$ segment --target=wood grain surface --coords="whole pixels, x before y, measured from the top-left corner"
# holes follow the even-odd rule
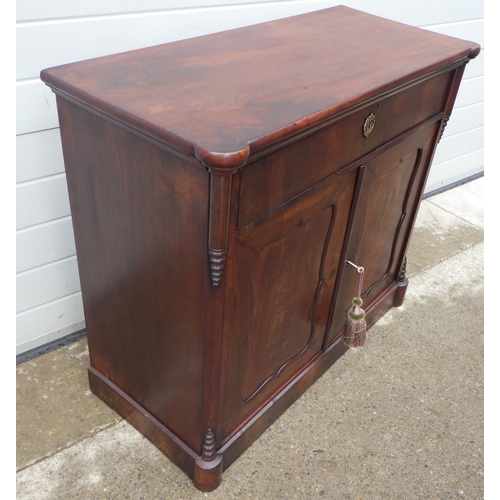
[[[249,155],[286,137],[292,136],[341,112],[443,67],[475,56],[479,51],[478,45],[383,19],[342,6],[239,29],[62,66],[42,71],[40,78],[52,87],[152,137],[189,156],[196,154],[204,163],[216,167],[229,168],[246,163]]]

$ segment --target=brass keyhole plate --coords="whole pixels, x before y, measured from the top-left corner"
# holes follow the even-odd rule
[[[376,118],[374,114],[370,112],[370,114],[366,119],[363,126],[363,136],[368,137],[373,130],[375,126],[375,122]]]

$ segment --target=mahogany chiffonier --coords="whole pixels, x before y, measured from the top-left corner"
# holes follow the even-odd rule
[[[365,268],[362,296],[369,326],[394,306],[401,306],[408,282],[405,276],[405,255],[434,151],[449,117],[466,63],[480,52],[477,44],[418,29],[340,6],[267,23],[46,69],[40,75],[56,94],[90,353],[90,389],[134,426],[192,478],[198,490],[215,490],[225,469],[348,349],[341,340],[346,316],[358,286],[358,273],[346,260]]]

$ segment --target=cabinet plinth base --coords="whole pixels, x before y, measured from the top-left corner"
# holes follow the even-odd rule
[[[111,381],[90,365],[88,369],[89,382],[91,391],[122,417],[152,443],[185,473],[192,479],[194,476],[194,465],[199,456],[146,410],[131,398]]]
[[[114,410],[151,442],[193,480],[195,487],[201,491],[207,492],[215,490],[220,484],[223,472],[276,420],[349,349],[338,336],[329,346],[315,357],[285,386],[278,392],[248,420],[223,441],[222,446],[212,460],[205,460],[176,436],[164,425],[151,415],[140,405],[93,367],[88,368],[89,381],[92,392]],[[398,283],[389,288],[367,311],[367,322],[370,327],[405,295],[399,295],[407,289]]]
[[[222,471],[226,469],[294,402],[349,348],[337,341],[318,356],[296,377],[257,413],[226,441],[213,460],[205,461],[143,408],[91,365],[88,370],[91,391],[107,404],[150,441],[193,480],[195,487],[204,492],[214,491],[221,483]]]

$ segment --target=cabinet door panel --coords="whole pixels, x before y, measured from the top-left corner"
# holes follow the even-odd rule
[[[226,359],[230,360],[223,371],[225,391],[225,415],[232,415],[226,426],[227,433],[240,423],[313,358],[322,347],[330,313],[332,298],[352,201],[357,172],[351,171],[330,182],[310,196],[279,214],[255,229],[240,235],[228,252],[228,275],[235,286],[230,288],[226,298],[226,311],[232,311],[225,325],[225,348],[229,354]]]
[[[389,288],[397,282],[418,207],[418,200],[421,196],[432,153],[433,139],[437,131],[438,125],[433,124],[418,129],[407,138],[369,161],[360,168],[364,171],[360,177],[362,181],[357,204],[353,212],[352,229],[345,258],[365,269],[364,281],[362,290],[363,306],[366,310]],[[344,263],[339,279],[338,296],[328,337],[328,344],[340,334],[344,326],[347,311],[351,305],[352,298],[357,294],[359,275],[353,267]]]

